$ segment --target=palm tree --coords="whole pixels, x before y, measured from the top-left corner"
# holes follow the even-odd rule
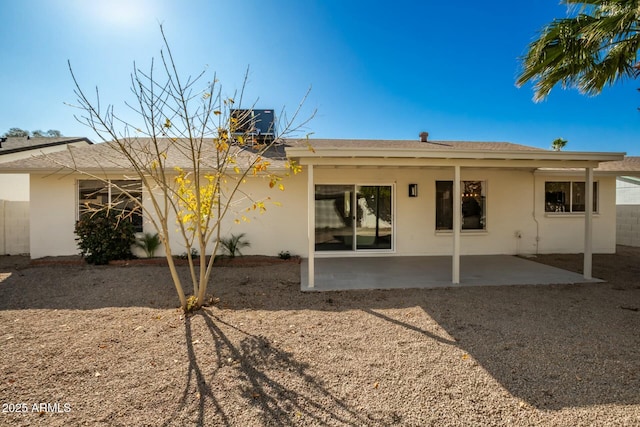
[[[545,99],[553,87],[559,83],[563,88],[576,87],[582,94],[593,95],[599,94],[605,86],[610,85],[623,78],[635,78],[638,74],[638,50],[640,46],[640,0],[562,0],[568,7],[571,16],[561,19],[555,19],[542,30],[539,38],[531,43],[527,53],[522,59],[523,69],[516,82],[519,87],[530,81],[534,81],[534,100],[539,101]]]
[[[555,151],[561,151],[566,145],[568,141],[562,138],[556,138],[552,143],[552,149]]]

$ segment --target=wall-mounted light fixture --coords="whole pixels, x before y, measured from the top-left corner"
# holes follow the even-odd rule
[[[409,198],[410,197],[417,197],[418,195],[418,185],[416,184],[409,184],[408,189]]]

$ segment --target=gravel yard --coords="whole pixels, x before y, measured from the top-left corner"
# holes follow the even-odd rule
[[[522,425],[584,426],[601,425],[640,425],[640,248],[619,247],[617,255],[595,255],[594,276],[608,280],[600,284],[310,293],[300,293],[299,263],[287,262],[217,266],[210,289],[221,302],[185,319],[176,308],[177,298],[166,267],[154,265],[85,266],[63,261],[36,265],[21,257],[0,257],[0,425],[27,426],[102,425],[106,426],[259,425]],[[581,255],[538,256],[538,261],[575,271],[582,267]]]

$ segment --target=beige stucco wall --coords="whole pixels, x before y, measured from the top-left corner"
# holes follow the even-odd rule
[[[584,215],[550,215],[544,213],[544,182],[562,180],[557,176],[545,176],[525,170],[472,169],[462,168],[462,180],[486,180],[487,210],[487,230],[461,233],[461,254],[528,254],[558,252],[577,253],[583,251],[584,237]],[[395,255],[444,255],[452,253],[452,237],[450,232],[435,232],[435,180],[452,180],[454,170],[443,168],[317,168],[313,169],[315,184],[392,184],[395,189]],[[223,223],[221,230],[224,237],[244,232],[251,245],[243,253],[275,255],[284,250],[296,255],[307,256],[307,173],[305,172],[285,180],[286,191],[270,189],[264,179],[249,179],[242,189],[256,199],[271,197],[265,214],[241,212],[249,203],[248,199],[240,202]],[[31,180],[31,254],[33,258],[51,255],[68,255],[77,253],[73,230],[77,214],[76,177],[43,177],[33,176]],[[593,248],[596,253],[615,253],[615,177],[598,177],[600,192],[599,212],[594,218]],[[408,194],[408,183],[418,183],[418,198],[409,198]],[[248,216],[251,222],[235,224],[233,220],[242,213]],[[184,248],[176,244],[173,249],[174,254],[183,254]],[[177,226],[172,228],[172,240],[177,242]],[[584,180],[583,174],[564,179]],[[340,256],[357,254],[342,252]],[[280,207],[270,202],[280,202]],[[147,224],[144,229],[151,231]]]
[[[544,212],[544,187],[545,181],[584,181],[584,174],[569,175],[536,175],[536,200],[539,207],[537,216],[540,226],[540,234],[539,249],[540,253],[576,253],[583,252],[584,244],[584,233],[585,227],[583,214],[556,214]],[[616,230],[615,177],[607,176],[596,176],[594,180],[598,182],[599,190],[598,212],[593,215],[593,253],[615,253],[616,241]]]
[[[297,207],[306,188],[306,178],[302,176],[293,179],[284,179],[285,191],[268,187],[268,181],[262,178],[249,178],[242,188],[246,196],[239,197],[233,209],[226,217],[221,228],[221,236],[228,237],[232,234],[247,233],[245,238],[252,246],[242,250],[244,254],[257,254],[276,255],[281,251],[288,251],[292,254],[299,255],[306,249],[306,240],[299,238],[301,229],[306,237],[306,210],[302,213]],[[73,255],[79,253],[75,240],[74,227],[77,216],[77,176],[43,176],[33,175],[31,179],[31,210],[30,219],[32,232],[30,242],[32,259],[47,256]],[[171,219],[169,224],[173,253],[179,255],[185,252],[184,246],[180,244],[181,240],[175,220]],[[261,214],[257,211],[246,212],[246,208],[252,205],[252,200],[259,200],[268,197],[272,199],[265,201],[266,213]],[[244,214],[250,221],[236,224],[234,220]],[[147,221],[144,226],[145,231],[156,232]],[[146,193],[144,193],[145,204],[150,203]],[[122,176],[112,176],[111,179],[122,179]],[[160,251],[156,254],[161,255],[164,251]]]
[[[436,180],[453,180],[453,169],[386,168],[382,169],[328,169],[316,168],[315,180],[317,184],[395,184],[395,203],[396,247],[395,254],[400,255],[446,255],[452,252],[452,232],[436,231],[435,221]],[[461,254],[497,254],[530,253],[534,251],[535,233],[535,224],[532,219],[533,194],[532,189],[533,175],[528,172],[509,172],[508,179],[504,171],[473,169],[462,169],[461,176],[462,180],[480,180],[486,182],[487,209],[487,222],[486,231],[463,231],[461,238]],[[408,186],[411,182],[418,184],[418,197],[412,198],[408,197]],[[523,237],[516,238],[516,231]]]
[[[29,201],[29,175],[25,174],[0,174],[0,200],[19,201]]]
[[[572,177],[535,174],[527,170],[507,170],[462,168],[461,180],[480,180],[486,182],[486,198],[487,222],[486,231],[462,231],[461,236],[461,255],[494,254],[577,253],[584,251],[584,215],[551,215],[544,212],[544,181],[573,180],[584,180],[584,174],[578,174]],[[395,184],[395,196],[396,255],[447,255],[452,253],[452,236],[450,232],[435,231],[435,180],[453,180],[453,169],[401,168],[315,168],[315,184]],[[615,177],[597,177],[600,187],[599,213],[593,217],[593,248],[596,253],[615,253]],[[412,199],[408,195],[408,183],[418,183],[418,197]],[[328,256],[325,252],[319,256]]]

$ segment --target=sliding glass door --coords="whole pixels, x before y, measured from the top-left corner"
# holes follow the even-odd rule
[[[393,232],[392,186],[369,185],[365,186],[347,185],[315,185],[315,248],[318,251],[392,250]]]

